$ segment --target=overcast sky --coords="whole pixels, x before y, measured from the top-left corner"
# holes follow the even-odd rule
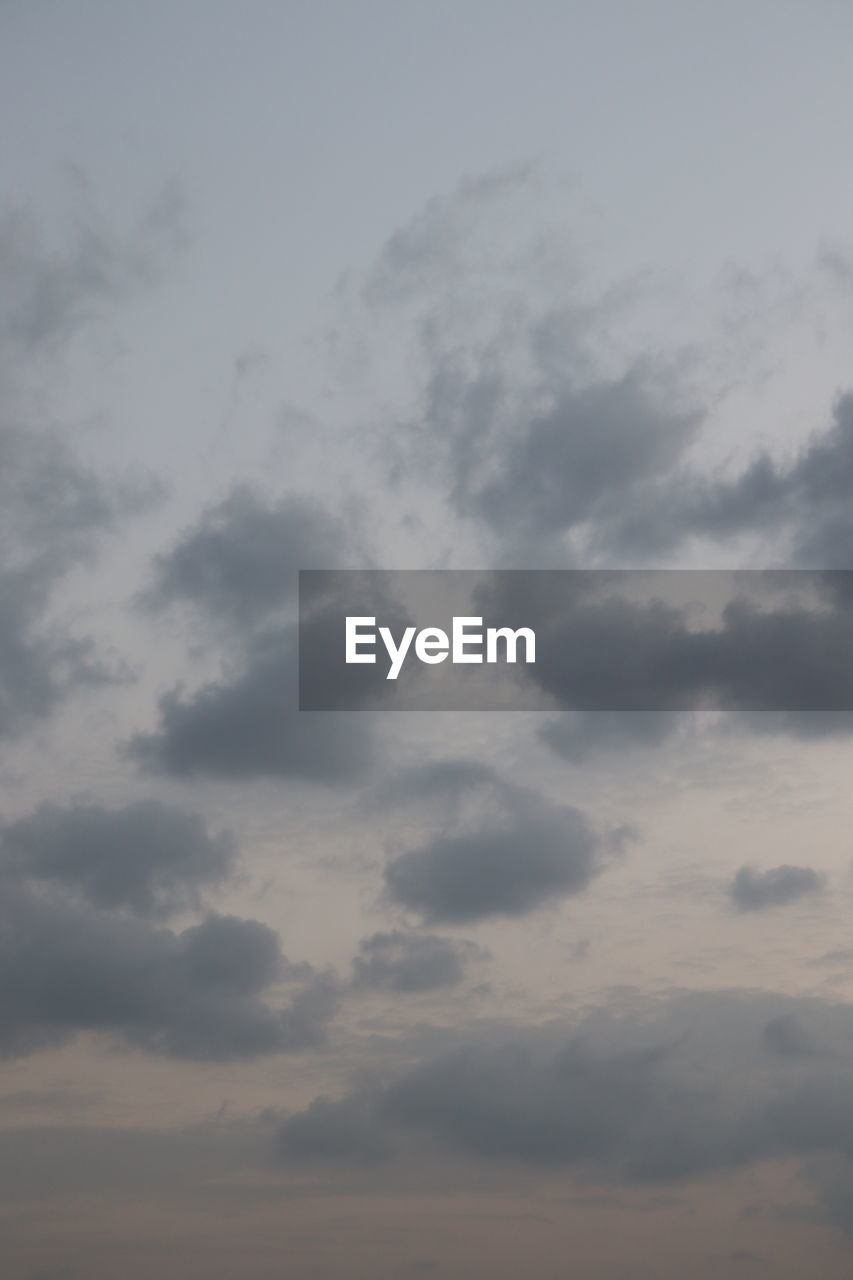
[[[244,0],[7,0],[0,4],[0,1054],[0,1270],[10,1280],[391,1279],[424,1273],[453,1280],[710,1280],[747,1275],[849,1277],[853,1255],[853,866],[849,814],[853,715],[808,713],[789,660],[798,617],[732,615],[717,660],[730,711],[672,712],[673,671],[660,664],[660,712],[589,712],[558,656],[540,669],[552,712],[300,713],[295,708],[295,587],[299,568],[853,568],[853,169],[849,163],[853,10],[842,0],[455,0]],[[827,578],[828,603],[806,633],[844,697],[850,600]],[[616,663],[635,644],[661,654],[653,618],[611,628]],[[791,689],[790,714],[764,711],[755,690]]]

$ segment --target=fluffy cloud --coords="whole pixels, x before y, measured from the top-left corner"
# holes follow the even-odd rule
[[[294,1115],[285,1122],[278,1135],[278,1151],[283,1160],[293,1162],[334,1160],[369,1164],[387,1157],[390,1149],[375,1098],[355,1094],[337,1101],[322,1097],[315,1099],[305,1111]]]
[[[42,805],[32,814],[3,828],[0,852],[0,1054],[13,1057],[63,1042],[80,1032],[99,1032],[154,1053],[210,1061],[250,1057],[316,1046],[338,1002],[335,980],[283,956],[278,935],[259,921],[212,913],[178,933],[149,921],[198,905],[203,888],[226,879],[233,870],[237,851],[230,835],[209,836],[200,817],[151,800],[112,811],[88,803],[69,806]],[[280,986],[288,994],[284,1002],[270,998]]]
[[[796,1159],[817,1188],[826,1210],[850,1230],[850,1154],[853,1149],[853,1113],[847,1081],[847,1065],[853,1045],[853,1014],[849,1006],[759,993],[713,992],[675,995],[651,1005],[640,1000],[621,1016],[592,1012],[572,1026],[484,1027],[453,1033],[451,1046],[404,1069],[388,1080],[334,1099],[324,1097],[282,1123],[279,1146],[289,1161],[389,1159],[392,1168],[421,1158],[420,1139],[427,1139],[455,1163],[462,1155],[480,1162],[576,1170],[589,1181],[674,1184],[772,1159]],[[789,1044],[796,1025],[796,1051]]]
[[[299,570],[339,566],[345,548],[341,526],[315,501],[295,496],[273,502],[248,486],[238,484],[220,502],[205,510],[169,551],[155,558],[153,583],[142,599],[152,609],[184,601],[202,610],[214,620],[248,627],[295,599]]]
[[[663,358],[630,341],[630,305],[642,308],[642,290],[626,290],[622,308],[612,295],[591,289],[562,243],[550,244],[556,279],[564,286],[557,298],[543,282],[536,258],[506,244],[507,211],[537,189],[529,171],[521,168],[465,180],[446,200],[431,200],[417,217],[390,237],[366,283],[364,297],[414,335],[422,356],[417,411],[406,434],[393,422],[394,476],[422,480],[426,470],[457,514],[485,530],[502,563],[625,563],[675,555],[697,538],[724,545],[740,535],[774,539],[774,562],[821,567],[853,568],[853,524],[849,512],[853,480],[853,392],[838,396],[828,421],[793,457],[781,458],[764,449],[732,477],[703,471],[688,454],[710,412],[690,386],[697,360],[673,346]],[[621,355],[614,353],[614,321],[627,321]],[[429,458],[418,447],[426,435],[431,443]]]
[[[109,485],[76,459],[65,441],[55,432],[23,430],[0,422],[0,620],[0,737],[13,737],[46,716],[74,689],[114,679],[91,639],[49,624],[49,612],[54,592],[66,575],[93,554],[101,536],[115,529],[122,518],[138,510],[152,498],[154,490],[148,485]]]
[[[358,954],[353,961],[353,984],[355,988],[383,990],[404,994],[412,994],[455,986],[463,981],[468,963],[483,956],[483,950],[471,942],[422,933],[406,933],[396,930],[377,933],[361,941]]]
[[[820,892],[824,886],[824,877],[810,868],[784,865],[763,872],[751,867],[745,866],[738,871],[729,888],[730,897],[737,908],[742,911],[759,911],[769,908],[786,905],[802,897]]]
[[[794,714],[844,711],[853,707],[853,678],[848,656],[853,645],[853,617],[844,576],[819,573],[748,573],[731,580],[724,574],[683,571],[672,574],[494,574],[482,584],[482,605],[490,622],[500,617],[502,625],[534,627],[536,634],[536,664],[516,667],[517,678],[532,682],[562,706],[579,712],[669,712],[707,707],[738,712],[745,719],[770,711]],[[675,725],[672,718],[647,715],[633,726],[640,737],[663,734]],[[680,589],[704,607],[704,615],[667,597]],[[632,721],[619,727],[630,733]],[[559,744],[558,728],[551,730]]]
[[[508,783],[492,772],[476,768],[465,777],[444,776],[445,803],[441,828],[422,845],[392,858],[385,870],[386,895],[394,902],[423,916],[428,921],[462,922],[497,916],[521,915],[554,900],[582,891],[603,868],[605,844],[577,808],[554,806],[534,792]],[[442,787],[442,775],[435,765],[402,781],[416,795],[419,786],[429,794]]]
[[[505,447],[494,477],[482,480],[465,477],[466,506],[504,536],[533,540],[564,532],[596,518],[597,508],[617,493],[623,501],[625,493],[676,461],[692,437],[700,419],[696,412],[679,411],[655,383],[648,370],[640,367],[613,381],[582,388],[564,388],[552,394],[553,402],[544,413],[534,412]]]
[[[230,834],[210,837],[200,816],[148,799],[115,811],[84,802],[65,807],[44,803],[32,814],[2,828],[2,866],[7,873],[81,893],[95,907],[111,908],[124,907],[139,915],[162,916],[198,905],[199,890],[223,879],[232,871],[238,850]]]
[[[64,1042],[79,1032],[99,1032],[155,1054],[210,1061],[246,1058],[316,1046],[338,1001],[331,978],[289,963],[281,953],[277,934],[256,921],[214,915],[178,934],[131,917],[95,910],[85,904],[45,896],[22,883],[5,883],[0,916],[0,1005],[0,1052],[12,1057]],[[264,991],[278,981],[296,987],[284,1008],[263,998]]]
[[[220,599],[224,612],[237,622],[236,652],[219,681],[212,681],[186,696],[179,687],[159,700],[159,727],[152,733],[137,733],[126,746],[129,756],[154,773],[236,779],[284,777],[334,784],[363,777],[374,763],[372,717],[328,714],[323,707],[363,708],[372,702],[380,705],[391,689],[379,665],[346,665],[342,641],[345,613],[375,612],[397,627],[407,622],[404,610],[388,595],[380,575],[371,575],[373,589],[355,598],[346,573],[333,569],[315,574],[304,587],[299,622],[272,623],[264,616],[292,598],[297,582],[286,570],[299,567],[296,557],[323,558],[323,545],[333,546],[332,524],[317,508],[287,503],[263,512],[244,494],[230,499],[244,515],[247,501],[253,533],[248,536],[233,512],[220,528],[221,508],[203,518],[197,532],[180,545],[178,560],[161,560],[160,604],[180,597],[210,609]],[[298,545],[288,548],[277,540],[286,528],[299,527]],[[311,712],[299,711],[300,694],[306,689]]]
[[[239,780],[261,777],[285,777],[333,784],[361,777],[370,766],[373,750],[367,716],[299,711],[296,696],[296,630],[268,634],[253,642],[237,676],[210,683],[185,698],[178,689],[164,695],[159,701],[159,725],[156,732],[135,734],[128,745],[128,753],[143,769],[155,773]]]
[[[44,427],[47,388],[72,338],[105,312],[105,307],[129,290],[148,283],[175,246],[180,225],[174,193],[148,214],[137,231],[122,241],[110,236],[93,221],[90,213],[80,211],[70,243],[56,249],[42,243],[32,219],[21,211],[8,211],[0,222],[0,540],[0,737],[14,737],[48,715],[71,690],[112,678],[90,639],[71,634],[49,618],[55,590],[70,571],[91,558],[104,534],[115,531],[122,519],[150,503],[159,489],[150,481],[109,482],[80,460],[61,431]]]
[[[792,460],[782,464],[764,451],[739,476],[731,480],[711,479],[697,474],[666,479],[641,490],[620,510],[615,504],[603,514],[608,518],[596,532],[597,543],[611,551],[657,554],[673,551],[695,534],[721,542],[745,533],[781,535],[785,539],[788,562],[817,568],[842,569],[853,568],[853,526],[849,514],[849,501],[853,486],[853,394],[848,392],[837,398],[828,427],[816,433]]]

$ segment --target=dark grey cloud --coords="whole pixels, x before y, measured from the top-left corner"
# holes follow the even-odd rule
[[[276,933],[257,921],[212,915],[180,933],[154,927],[136,917],[92,909],[88,904],[45,895],[22,883],[6,882],[0,916],[0,1053],[14,1057],[64,1042],[80,1032],[100,1032],[148,1052],[198,1060],[221,1061],[296,1050],[318,1045],[338,999],[332,978],[285,960]],[[291,988],[289,1003],[271,1002],[263,993],[279,982]]]
[[[689,384],[705,355],[673,348],[668,358],[648,351],[613,362],[613,320],[619,318],[618,289],[596,295],[583,284],[578,264],[571,264],[566,298],[554,305],[529,259],[530,279],[524,279],[523,259],[501,253],[501,234],[487,245],[481,229],[492,216],[497,229],[508,201],[529,185],[529,172],[521,170],[467,180],[448,199],[431,201],[417,217],[389,238],[367,282],[364,295],[371,305],[387,309],[411,329],[423,357],[419,412],[406,433],[393,423],[394,483],[404,475],[418,481],[431,472],[457,513],[483,525],[498,544],[501,563],[516,562],[639,561],[673,555],[696,537],[724,544],[739,535],[774,537],[773,562],[820,567],[853,567],[853,523],[849,511],[853,479],[853,393],[839,395],[829,423],[787,459],[762,450],[738,472],[703,471],[688,454],[711,410],[711,395],[702,404]],[[841,253],[826,251],[823,264],[840,276]],[[420,447],[424,436],[431,442],[429,455]],[[638,300],[635,286],[621,292]]]
[[[138,733],[126,747],[131,757],[149,771],[176,775],[239,779],[282,776],[333,784],[366,776],[374,762],[373,718],[368,714],[350,715],[348,709],[381,705],[390,688],[381,665],[346,665],[343,643],[345,613],[372,611],[395,627],[406,625],[405,611],[378,586],[373,594],[353,600],[346,587],[337,589],[348,577],[331,571],[315,575],[303,596],[300,623],[261,629],[247,636],[225,676],[184,697],[181,689],[172,690],[159,700],[159,728],[153,733]],[[305,713],[299,710],[301,695],[307,685],[317,694],[317,707]],[[346,712],[339,714],[324,711],[325,702]]]
[[[373,760],[373,747],[368,716],[320,712],[299,712],[296,692],[295,629],[288,629],[253,641],[241,670],[234,678],[209,683],[187,697],[177,688],[159,700],[159,724],[154,733],[136,733],[127,746],[128,755],[146,771],[177,776],[196,776],[240,780],[263,777],[288,777],[317,782],[338,783],[363,777]]]
[[[464,980],[468,963],[484,957],[484,951],[474,943],[425,933],[395,931],[377,933],[361,941],[358,954],[353,961],[353,984],[355,988],[382,990],[403,994],[413,994],[456,986]]]
[[[218,503],[204,511],[198,521],[181,535],[171,550],[156,557],[152,585],[142,598],[149,607],[158,608],[185,601],[199,608],[215,621],[250,626],[295,599],[299,569],[329,569],[341,566],[346,544],[341,526],[314,500],[296,495],[273,501],[247,485],[237,485]]]
[[[95,535],[113,525],[119,512],[114,496],[92,469],[79,462],[59,432],[29,429],[4,423],[0,435],[0,495],[0,525],[5,553],[16,567],[59,573],[93,551]]]
[[[742,912],[759,911],[774,907],[786,905],[805,896],[819,893],[825,886],[825,878],[811,868],[783,865],[763,872],[747,865],[739,869],[729,887],[729,894],[735,906]]]
[[[823,569],[848,569],[853,566],[853,520],[850,513],[850,499],[853,492],[853,393],[847,392],[836,400],[831,426],[824,432],[815,435],[781,482],[791,491],[796,508],[793,555],[798,563]]]
[[[796,1014],[788,1013],[769,1019],[763,1030],[763,1035],[766,1045],[773,1053],[785,1056],[796,1056],[809,1055],[819,1051],[819,1047],[811,1033]]]
[[[674,551],[695,535],[721,542],[743,534],[772,535],[782,543],[782,554],[774,553],[775,562],[839,570],[853,567],[853,523],[848,512],[853,483],[853,394],[848,392],[837,397],[829,426],[814,434],[792,459],[779,461],[765,450],[733,479],[689,473],[668,476],[645,486],[640,486],[625,500],[604,505],[598,513],[600,522],[591,535],[592,547],[608,553],[655,556]]]
[[[194,981],[202,985],[221,987],[239,995],[246,995],[269,986],[287,966],[283,962],[278,937],[272,929],[256,921],[221,915],[210,915],[202,923],[186,929],[182,935],[188,971]]]
[[[245,1058],[317,1046],[338,1002],[337,985],[332,976],[289,961],[282,953],[278,934],[259,921],[212,913],[180,932],[154,925],[147,919],[199,907],[202,890],[227,878],[234,870],[237,849],[230,834],[210,835],[200,817],[153,799],[110,810],[84,801],[66,806],[43,804],[30,815],[2,827],[0,855],[0,1054],[13,1057],[63,1043],[80,1032],[97,1032],[152,1053],[209,1061]]]
[[[567,809],[559,813],[530,812],[485,825],[481,830],[456,836],[438,837],[420,848],[396,857],[385,870],[385,882],[390,897],[397,903],[424,916],[425,920],[467,921],[498,915],[522,915],[554,899],[583,891],[598,870],[595,838],[579,811]]]
[[[533,195],[532,170],[528,166],[466,179],[448,199],[431,201],[417,217],[387,240],[363,292],[368,304],[389,311],[420,345],[422,361],[418,412],[402,432],[396,420],[388,439],[394,483],[404,476],[419,483],[431,475],[458,515],[483,523],[500,545],[502,561],[542,554],[549,541],[599,521],[602,509],[626,504],[658,475],[670,473],[695,438],[704,413],[685,389],[682,354],[663,359],[630,355],[613,362],[612,322],[620,307],[616,290],[592,291],[581,282],[579,264],[566,260],[566,241],[549,246],[566,272],[558,303],[541,278],[541,242],[529,256],[505,249],[505,217],[511,201]]]
[[[591,1051],[578,1041],[569,1041],[560,1050],[543,1053],[540,1047],[521,1040],[490,1050],[463,1049],[416,1067],[389,1087],[384,1099],[384,1113],[393,1124],[422,1128],[481,1157],[530,1161],[543,1164],[582,1161],[614,1151],[646,1111],[661,1108],[661,1061],[666,1051],[660,1047],[602,1055]],[[656,1160],[652,1150],[631,1152],[641,1165]]]
[[[504,536],[534,540],[563,532],[596,518],[598,507],[617,493],[620,501],[645,479],[674,464],[693,437],[700,421],[699,413],[679,410],[645,367],[636,367],[618,380],[580,389],[562,388],[546,413],[532,416],[511,439],[492,479],[479,483],[461,471],[463,503]]]
[[[44,803],[28,816],[5,826],[0,833],[0,855],[3,872],[82,894],[97,908],[127,908],[138,915],[165,915],[198,906],[200,889],[223,880],[234,868],[237,851],[233,838],[226,833],[211,837],[200,817],[155,800],[145,800],[114,811],[82,802],[66,807]]]
[[[840,714],[853,706],[853,677],[848,657],[853,645],[853,614],[846,593],[846,577],[809,572],[724,574],[711,571],[625,574],[494,573],[481,589],[481,603],[488,622],[536,629],[536,663],[516,666],[516,678],[530,682],[552,697],[557,704],[578,713],[620,712],[609,720],[585,715],[544,731],[558,751],[584,752],[584,732],[653,738],[677,728],[678,718],[664,713],[706,708],[737,712],[746,728],[768,713],[778,713],[777,729],[820,735],[843,732],[853,720]],[[673,598],[686,591],[693,596],[690,606]]]
[[[581,892],[605,866],[605,844],[577,808],[554,806],[533,791],[510,784],[496,775],[475,769],[468,779],[468,794],[460,805],[459,780],[448,775],[443,779],[453,804],[442,810],[441,826],[423,845],[393,858],[385,869],[385,891],[391,900],[429,921],[468,921],[495,916],[522,915],[548,902]],[[423,786],[432,794],[440,776],[434,764],[423,771]],[[414,788],[414,776],[407,784]]]
[[[328,1160],[370,1164],[384,1158],[390,1150],[375,1100],[371,1096],[355,1094],[340,1100],[331,1100],[325,1097],[316,1098],[305,1111],[295,1114],[283,1123],[278,1134],[278,1151],[282,1159],[288,1162]]]
[[[102,684],[111,678],[108,669],[98,656],[92,639],[56,631],[46,626],[45,619],[52,589],[60,575],[52,573],[48,576],[0,570],[0,738],[13,738],[47,716],[73,691]]]
[[[421,430],[428,425],[435,457],[445,458],[444,484],[456,513],[484,523],[501,544],[503,560],[534,551],[538,559],[550,540],[577,531],[609,527],[612,511],[631,510],[634,494],[641,495],[654,477],[673,469],[697,434],[703,415],[678,389],[676,372],[644,360],[608,380],[578,375],[569,351],[562,369],[541,370],[531,386],[519,386],[499,366],[491,347],[483,353],[430,353],[431,367],[425,386]],[[541,324],[526,333],[524,358],[534,358]],[[506,367],[512,369],[515,353],[507,353]]]
[[[386,1159],[392,1172],[422,1157],[421,1139],[428,1140],[454,1162],[465,1156],[489,1164],[574,1169],[589,1181],[674,1184],[771,1160],[795,1160],[820,1196],[824,1210],[848,1230],[852,1227],[853,1110],[847,1080],[849,1056],[853,1049],[853,1012],[849,1006],[757,993],[713,992],[675,995],[651,1005],[641,1001],[619,1017],[597,1010],[572,1026],[480,1027],[455,1033],[456,1044],[398,1072],[395,1077],[333,1100],[326,1097],[283,1123],[279,1143],[290,1160]],[[833,1054],[767,1053],[766,1026],[791,1017],[805,1020],[833,1050]],[[829,1156],[838,1163],[832,1178],[824,1162]]]

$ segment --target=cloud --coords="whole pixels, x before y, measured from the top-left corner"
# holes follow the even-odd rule
[[[387,239],[363,286],[362,295],[370,307],[383,307],[419,299],[458,283],[460,277],[471,273],[472,253],[483,246],[483,222],[504,209],[508,201],[524,195],[534,174],[534,165],[521,163],[483,173],[464,177],[449,197],[430,200],[422,211]]]
[[[385,889],[390,900],[421,915],[427,921],[464,922],[495,916],[522,915],[549,902],[581,892],[604,867],[603,844],[579,809],[553,806],[534,792],[505,782],[497,774],[475,771],[469,776],[466,796],[458,796],[459,779],[445,778],[450,804],[439,831],[418,848],[395,856],[385,868]],[[435,764],[424,771],[422,786],[433,792],[439,777]],[[456,813],[451,800],[456,792]]]
[[[416,410],[405,412],[406,427],[396,416],[388,433],[393,480],[433,481],[455,514],[484,528],[504,563],[554,552],[563,559],[571,554],[563,538],[607,523],[612,508],[621,511],[658,476],[670,474],[696,438],[705,413],[687,387],[688,358],[681,350],[660,359],[638,349],[636,341],[613,343],[614,324],[641,301],[635,280],[612,287],[591,286],[568,238],[543,231],[534,244],[519,244],[512,229],[529,225],[526,206],[541,220],[543,174],[528,165],[466,179],[446,199],[430,201],[418,216],[388,239],[366,283],[362,297],[415,339],[421,358]]]
[[[269,626],[250,632],[240,643],[238,657],[221,680],[210,682],[186,697],[178,688],[160,698],[158,731],[136,734],[127,745],[127,754],[148,772],[236,779],[287,777],[334,784],[364,778],[375,762],[371,715],[348,715],[347,710],[381,705],[391,691],[380,664],[347,666],[342,641],[345,613],[372,610],[395,627],[406,625],[406,614],[374,576],[375,588],[354,601],[347,573],[333,570],[313,575],[304,587],[299,625]],[[307,689],[310,711],[299,711],[300,699]],[[328,713],[324,703],[345,711],[341,714]]]
[[[210,836],[199,816],[151,799],[113,810],[81,802],[66,807],[44,804],[28,816],[3,827],[0,855],[0,1056],[19,1056],[64,1043],[80,1032],[102,1033],[149,1052],[203,1061],[221,1061],[316,1047],[338,1004],[338,986],[331,975],[285,958],[276,932],[259,921],[212,913],[178,933],[148,920],[199,906],[202,890],[229,877],[238,853],[231,835]]]
[[[284,1122],[279,1130],[277,1142],[279,1155],[287,1162],[330,1160],[369,1164],[381,1160],[388,1154],[389,1148],[372,1099],[364,1096],[354,1095],[335,1102],[325,1097],[316,1098],[305,1111],[297,1113]]]
[[[391,1125],[424,1130],[481,1158],[521,1161],[544,1165],[592,1161],[628,1163],[636,1177],[653,1176],[665,1179],[690,1163],[688,1134],[673,1134],[668,1144],[657,1142],[650,1116],[662,1127],[665,1122],[665,1047],[601,1054],[570,1038],[560,1049],[545,1051],[531,1038],[502,1045],[459,1050],[415,1068],[389,1087],[383,1099],[384,1113]],[[640,1133],[648,1127],[648,1147],[642,1149]]]
[[[853,1046],[853,1012],[849,1006],[754,992],[671,993],[665,1000],[635,999],[621,1015],[595,1010],[572,1024],[479,1026],[453,1033],[455,1044],[398,1071],[394,1077],[335,1099],[324,1098],[285,1122],[279,1139],[290,1160],[339,1160],[370,1155],[387,1160],[392,1179],[422,1157],[425,1140],[458,1170],[463,1157],[479,1162],[470,1171],[475,1184],[484,1165],[576,1170],[587,1182],[673,1185],[769,1160],[794,1160],[820,1195],[825,1211],[840,1219],[838,1205],[845,1192],[845,1229],[851,1230],[853,1121],[846,1066]],[[764,1028],[786,1017],[804,1018],[834,1054],[775,1054],[768,1059]],[[823,1163],[828,1156],[838,1161],[833,1178]]]
[[[47,897],[25,884],[6,882],[0,912],[0,1054],[18,1056],[63,1043],[82,1031],[108,1034],[147,1052],[202,1061],[225,1061],[314,1047],[322,1041],[324,1027],[337,1006],[336,988],[329,976],[290,964],[282,954],[277,934],[257,921],[213,915],[180,933],[153,926],[135,917],[94,910],[85,903]],[[261,997],[277,981],[295,987],[289,1003],[280,1008]]]
[[[274,931],[257,921],[240,919],[232,916],[210,915],[203,923],[190,927],[182,933],[188,970],[194,980],[203,985],[220,987],[242,995],[265,988],[274,982],[283,968],[278,938]]]
[[[482,949],[473,943],[430,934],[395,932],[377,933],[361,941],[358,954],[353,961],[353,984],[355,988],[382,990],[403,994],[412,994],[456,986],[464,980],[468,963],[485,955]]]
[[[75,200],[64,221],[70,232],[65,245],[49,246],[32,216],[24,207],[7,207],[0,218],[0,277],[4,281],[0,309],[0,349],[11,358],[30,360],[41,353],[53,358],[75,334],[98,318],[120,298],[154,282],[186,241],[184,201],[175,183],[166,186],[131,230],[123,235],[109,231],[85,199]]]
[[[68,444],[58,432],[21,428],[4,422],[0,436],[0,483],[3,501],[0,513],[5,554],[18,570],[60,573],[93,551],[97,534],[113,526],[120,511],[114,496],[94,472],[75,459]]]
[[[170,551],[161,554],[155,559],[152,585],[141,599],[151,608],[161,608],[183,601],[203,610],[214,621],[248,627],[295,599],[299,569],[339,567],[345,549],[342,528],[315,500],[293,496],[273,502],[247,485],[237,485],[218,503],[204,511],[198,521],[182,534]]]
[[[359,779],[370,767],[373,756],[368,717],[346,713],[299,712],[296,699],[295,629],[268,634],[253,642],[239,675],[207,684],[187,698],[176,688],[159,700],[159,728],[153,733],[137,733],[126,746],[127,754],[148,772],[182,777],[197,776],[236,780],[266,777],[285,777],[334,784]]]
[[[679,386],[678,360],[669,365],[639,358],[622,371],[605,377],[597,372],[571,327],[562,364],[552,366],[536,349],[543,332],[557,317],[552,314],[531,323],[528,332],[513,324],[507,351],[505,335],[484,344],[484,350],[428,351],[420,432],[428,426],[433,447],[432,467],[445,460],[441,483],[456,514],[484,526],[501,547],[501,560],[540,561],[558,544],[558,563],[573,562],[564,537],[573,533],[588,541],[610,528],[614,513],[630,512],[654,478],[673,469],[696,437],[703,415]],[[533,363],[534,373],[512,373]],[[641,541],[631,551],[644,550]]]
[[[0,632],[0,737],[16,736],[50,714],[67,695],[77,688],[100,684],[115,678],[89,637],[77,636],[50,621],[49,612],[55,590],[72,569],[92,558],[103,535],[113,532],[125,518],[151,503],[157,488],[145,482],[109,484],[77,461],[60,434],[0,424]]]
[[[818,1051],[818,1047],[812,1035],[795,1014],[790,1013],[780,1015],[768,1021],[763,1030],[764,1041],[772,1053],[784,1056],[796,1056],[809,1055]]]
[[[621,503],[633,487],[671,465],[694,436],[700,418],[696,411],[679,410],[658,386],[651,371],[640,365],[614,381],[583,388],[563,388],[553,396],[554,403],[543,413],[534,413],[507,445],[492,478],[481,482],[468,477],[464,502],[469,511],[479,515],[504,536],[533,540],[564,532],[595,518],[598,506],[617,494]]]
[[[115,532],[125,518],[149,506],[161,490],[151,479],[107,480],[77,458],[63,431],[42,425],[49,414],[51,380],[72,339],[125,294],[151,282],[175,248],[180,218],[176,193],[170,191],[146,216],[138,228],[125,238],[110,237],[86,208],[68,220],[72,229],[66,246],[45,246],[31,216],[21,209],[0,215],[0,598],[0,737],[13,738],[49,715],[71,691],[115,678],[90,638],[74,635],[49,616],[56,589],[71,570],[92,560],[104,535]]]
[[[209,836],[201,817],[155,800],[145,800],[115,811],[84,802],[66,807],[43,803],[30,815],[2,828],[2,867],[6,873],[45,884],[52,884],[83,895],[93,906],[107,909],[126,908],[141,916],[163,916],[198,906],[200,889],[223,880],[233,869],[238,851],[231,835]]]
[[[804,896],[820,893],[824,886],[824,877],[810,868],[784,865],[763,872],[748,866],[740,867],[729,888],[729,894],[735,906],[742,912],[759,911],[774,907],[786,905]]]
[[[839,732],[845,720],[836,713],[853,707],[853,677],[848,657],[853,641],[853,612],[838,576],[806,571],[774,573],[750,572],[733,576],[716,572],[629,573],[553,574],[496,573],[484,581],[480,603],[490,622],[500,617],[501,625],[532,627],[536,633],[536,663],[516,667],[517,678],[530,682],[573,712],[647,713],[641,720],[611,718],[610,724],[622,734],[635,731],[639,737],[663,735],[678,722],[673,717],[648,715],[706,708],[738,712],[745,727],[766,712],[782,712],[780,728],[798,726],[798,732]],[[559,748],[562,739],[574,751],[583,749],[582,729],[595,730],[595,717],[568,723],[568,734],[557,725],[545,731]],[[678,591],[691,595],[690,605],[672,600]],[[609,728],[606,717],[597,727]]]
[[[853,487],[853,392],[837,396],[829,426],[815,433],[791,460],[782,463],[764,450],[735,479],[721,479],[694,473],[667,477],[639,489],[621,506],[614,503],[601,512],[601,525],[593,531],[592,544],[611,553],[657,555],[679,549],[692,537],[701,536],[721,543],[746,533],[785,538],[783,555],[789,564],[840,570],[853,567],[853,523],[849,515],[849,500]]]
[[[467,179],[445,199],[430,201],[417,217],[389,238],[365,284],[363,297],[414,337],[422,356],[416,408],[402,432],[398,415],[388,430],[394,484],[403,477],[420,484],[429,476],[454,512],[486,533],[501,563],[587,563],[640,561],[678,554],[698,538],[723,546],[742,536],[773,540],[774,562],[817,567],[853,567],[853,522],[849,510],[853,481],[853,392],[838,395],[828,423],[789,458],[763,449],[734,474],[703,469],[689,454],[720,395],[721,368],[731,361],[725,332],[704,339],[704,348],[636,338],[635,313],[657,292],[654,277],[595,289],[563,240],[542,235],[535,253],[519,248],[506,229],[530,224],[512,208],[514,201],[541,201],[543,175],[528,166]],[[850,268],[839,252],[826,250],[821,264],[841,278]],[[695,373],[704,371],[705,390],[697,393]],[[543,255],[554,279],[543,277]],[[740,353],[734,377],[744,377]]]

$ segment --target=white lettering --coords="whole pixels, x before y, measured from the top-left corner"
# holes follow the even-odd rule
[[[482,663],[483,659],[482,654],[466,653],[466,645],[476,645],[482,649],[482,632],[476,635],[466,633],[466,627],[482,627],[482,617],[453,617],[453,655],[452,662],[457,663]]]
[[[416,640],[415,649],[416,655],[423,663],[436,664],[444,661],[448,654],[449,644],[447,633],[439,628],[425,628],[419,632]]]
[[[395,642],[390,629],[386,627],[380,627],[379,632],[391,660],[391,665],[386,678],[396,681],[416,630],[414,626],[406,627],[399,646]]]
[[[346,619],[346,634],[345,657],[346,663],[376,663],[376,658],[375,654],[358,653],[359,646],[366,644],[375,644],[375,632],[361,635],[358,630],[362,626],[374,626],[376,621],[375,617],[360,616],[348,617]]]
[[[497,650],[498,637],[504,639],[506,646],[506,662],[514,664],[516,661],[517,644],[519,637],[523,637],[525,644],[525,662],[530,663],[535,663],[535,632],[529,628],[520,628],[515,631],[509,628],[488,628],[487,633],[486,649],[487,653],[487,662],[493,663],[498,661]]]
[[[386,679],[397,680],[414,640],[414,652],[421,663],[432,665],[444,662],[450,653],[452,663],[497,663],[502,660],[514,665],[518,660],[519,640],[524,644],[524,662],[535,663],[535,632],[530,628],[487,628],[485,634],[485,660],[482,652],[484,641],[481,617],[454,617],[452,621],[452,643],[444,629],[426,626],[419,631],[413,626],[406,627],[398,645],[389,627],[379,627],[378,632],[390,660]],[[376,617],[347,616],[345,652],[347,663],[376,663],[376,652],[362,652],[367,647],[374,648],[377,642]],[[503,658],[499,657],[499,642],[502,642]]]

